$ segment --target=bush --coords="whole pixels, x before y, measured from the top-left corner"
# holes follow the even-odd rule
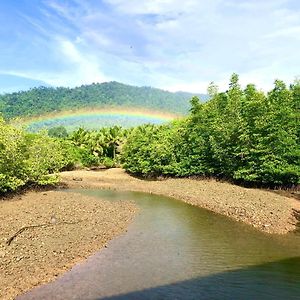
[[[37,134],[27,133],[19,129],[13,127],[7,124],[0,117],[0,193],[4,193],[10,191],[14,191],[27,184],[31,184],[46,185],[58,182],[58,176],[55,174],[64,168],[68,168],[74,165],[76,161],[74,150],[70,144],[50,137],[45,132]]]

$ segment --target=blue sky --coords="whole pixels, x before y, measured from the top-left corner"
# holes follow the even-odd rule
[[[140,86],[145,85],[176,91],[205,92],[209,82],[213,81],[219,85],[221,90],[227,87],[230,75],[234,72],[239,74],[242,85],[250,82],[265,90],[271,89],[275,79],[281,79],[290,84],[300,73],[300,0],[228,0],[224,1],[218,0],[154,0],[150,1],[130,0],[0,0],[0,76],[13,75],[25,80],[32,80],[55,86],[76,86],[93,82],[116,81]]]

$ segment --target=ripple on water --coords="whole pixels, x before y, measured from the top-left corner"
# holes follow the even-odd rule
[[[298,299],[300,294],[300,238],[291,235],[283,236],[271,236],[260,232],[244,224],[238,223],[224,217],[170,198],[134,192],[120,192],[97,190],[79,190],[83,193],[112,201],[125,200],[133,200],[142,209],[129,229],[127,233],[110,242],[109,246],[88,259],[86,263],[77,266],[54,282],[36,289],[19,299],[99,299],[107,297],[113,299]]]

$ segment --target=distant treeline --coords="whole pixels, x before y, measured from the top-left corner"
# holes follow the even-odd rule
[[[123,150],[124,168],[132,173],[148,176],[170,175],[179,177],[186,176],[212,176],[231,180],[248,185],[290,186],[299,184],[300,172],[300,153],[299,140],[300,128],[299,124],[300,100],[300,81],[296,81],[288,87],[281,81],[277,80],[273,89],[267,95],[257,89],[254,85],[250,84],[242,91],[238,81],[238,75],[233,73],[228,91],[220,93],[213,84],[209,88],[210,100],[202,104],[197,97],[192,97],[190,115],[185,119],[161,126],[147,125],[138,127],[132,131]]]
[[[189,107],[189,99],[194,95],[182,92],[173,93],[150,87],[136,87],[123,84],[116,82],[109,82],[100,84],[84,85],[80,87],[72,88],[68,88],[60,87],[56,88],[46,87],[33,88],[28,91],[19,92],[10,94],[0,95],[0,111],[4,118],[8,119],[16,117],[33,116],[54,112],[68,110],[72,110],[84,108],[94,108],[107,106],[120,107],[138,107],[158,111],[162,111],[181,114],[187,114]],[[200,97],[205,101],[207,98],[207,94]]]

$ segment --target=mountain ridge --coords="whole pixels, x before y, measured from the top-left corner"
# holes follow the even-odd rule
[[[27,117],[72,109],[93,108],[100,108],[105,106],[120,107],[130,107],[150,109],[158,111],[180,114],[186,114],[189,109],[189,101],[192,96],[199,96],[203,101],[207,100],[208,96],[204,94],[195,94],[181,91],[177,92],[171,92],[148,86],[139,87],[129,85],[115,81],[89,84],[73,88],[63,87],[44,87],[32,88],[26,91],[15,92],[8,94],[0,95],[0,111],[6,119],[18,117]]]

